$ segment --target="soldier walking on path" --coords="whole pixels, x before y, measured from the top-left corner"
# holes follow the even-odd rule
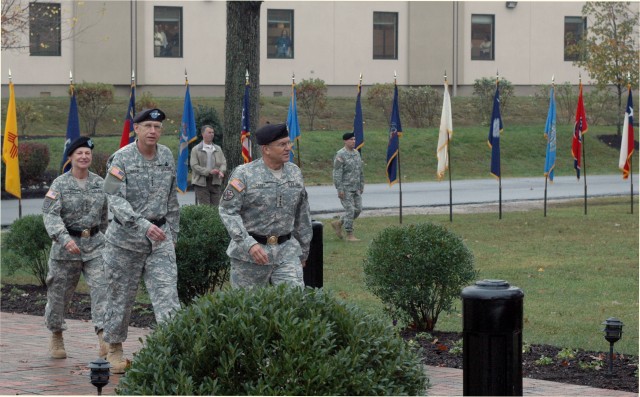
[[[338,193],[338,196],[346,213],[338,220],[336,220],[331,223],[337,236],[341,239],[343,238],[342,228],[344,227],[347,241],[361,241],[353,235],[353,222],[359,216],[362,211],[362,195],[364,188],[364,179],[363,166],[360,154],[355,148],[355,138],[354,133],[345,133],[343,136],[344,146],[336,154],[334,159],[333,176],[333,181]]]
[[[309,252],[312,235],[312,228],[308,199],[301,171],[297,166],[289,161],[291,144],[285,124],[269,124],[260,128],[256,133],[256,140],[261,149],[262,158],[236,168],[232,174],[222,197],[219,208],[220,217],[228,231],[231,239],[227,252],[231,260],[230,282],[233,288],[248,288],[282,284],[304,287],[303,271]]]
[[[122,350],[122,343],[126,340],[131,311],[141,278],[143,278],[152,303],[157,323],[162,323],[180,308],[177,287],[177,269],[175,248],[179,230],[179,205],[177,197],[175,160],[169,148],[158,143],[162,132],[162,122],[166,116],[160,109],[150,109],[137,114],[134,119],[134,129],[137,137],[136,141],[120,149],[109,158],[107,174],[104,185],[113,219],[107,230],[105,247],[103,253],[108,283],[108,302],[106,310],[104,340],[109,343],[108,360],[112,366],[111,373],[124,373],[127,363]]]
[[[62,334],[67,328],[64,318],[81,274],[90,288],[91,306],[91,315],[100,346],[100,356],[104,358],[107,354],[107,347],[103,340],[104,314],[106,302],[107,286],[103,267],[102,250],[104,243],[104,236],[108,223],[108,210],[106,196],[102,188],[104,179],[89,170],[92,160],[92,150],[94,145],[91,139],[86,137],[79,137],[69,145],[66,154],[71,163],[71,170],[61,175],[55,179],[45,197],[42,208],[44,224],[48,234],[52,240],[48,264],[47,287],[47,303],[45,309],[45,324],[52,334],[49,350],[52,358],[61,359],[67,357]]]

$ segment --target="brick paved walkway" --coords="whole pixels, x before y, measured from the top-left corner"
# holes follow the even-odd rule
[[[57,360],[49,358],[48,351],[49,332],[46,328],[42,317],[0,312],[0,395],[32,394],[43,395],[97,395],[97,389],[90,383],[88,364],[97,358],[98,346],[91,322],[76,320],[67,320],[68,329],[64,334],[68,359]],[[602,396],[625,397],[637,396],[638,394],[530,379],[523,379],[523,391],[525,396]],[[455,396],[462,395],[462,370],[437,367],[426,367],[432,386],[428,395],[437,396]],[[130,327],[128,339],[124,346],[125,354],[129,357],[142,346],[140,339],[149,333],[149,329],[134,328]],[[119,379],[119,375],[112,375],[109,384],[103,390],[103,395],[115,395],[115,388]]]

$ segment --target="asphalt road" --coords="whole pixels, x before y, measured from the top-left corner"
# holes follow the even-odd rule
[[[402,183],[402,208],[449,206],[449,184],[447,179],[441,182]],[[454,180],[451,185],[453,206],[471,204],[496,203],[500,200],[498,179]],[[506,178],[502,180],[502,202],[544,200],[545,177],[538,178]],[[386,184],[366,184],[363,196],[363,206],[365,210],[378,209],[399,208],[400,198],[400,184],[390,187]],[[623,180],[620,174],[608,175],[587,176],[587,198],[609,196],[622,196],[630,194],[630,180]],[[307,186],[312,215],[340,212],[342,209],[334,186]],[[553,184],[549,183],[547,187],[547,201],[584,197],[584,180],[573,177],[556,177]],[[2,200],[0,208],[1,212],[1,224],[4,228],[18,218],[19,200]],[[43,199],[21,199],[22,215],[40,214]],[[193,191],[177,195],[181,205],[195,204]],[[634,174],[634,194],[638,195],[638,177]]]

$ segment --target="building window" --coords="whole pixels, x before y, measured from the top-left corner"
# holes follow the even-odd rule
[[[373,59],[398,59],[398,13],[392,12],[374,12],[373,17]]]
[[[293,31],[294,14],[293,10],[288,10],[268,9],[267,14],[267,58],[281,58],[290,59],[294,58],[294,29]]]
[[[564,26],[564,61],[578,61],[583,55],[579,46],[578,45],[583,38],[586,31],[586,19],[579,16],[574,17],[565,17]]]
[[[471,60],[495,60],[494,23],[494,15],[472,15],[471,24]]]
[[[154,9],[154,57],[168,57],[179,58],[183,56],[182,44],[183,40],[182,7],[168,7],[156,6]]]
[[[29,3],[29,47],[31,56],[61,56],[61,5],[58,3],[34,3]]]

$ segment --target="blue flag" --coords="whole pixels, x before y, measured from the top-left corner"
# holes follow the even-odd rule
[[[187,192],[187,182],[189,159],[189,144],[197,139],[195,123],[195,118],[189,92],[189,85],[187,84],[182,119],[180,129],[179,144],[177,166],[177,190],[182,193]]]
[[[394,96],[393,100],[389,131],[389,141],[387,151],[387,162],[386,171],[389,185],[391,186],[397,182],[398,174],[399,137],[402,136],[402,130],[398,102],[398,92],[397,85],[394,86]]]
[[[361,102],[361,83],[358,86],[358,92],[356,102],[354,121],[353,127],[353,131],[356,140],[355,147],[360,153],[364,143],[364,139],[363,120]]]
[[[286,125],[289,133],[289,137],[291,142],[294,146],[290,152],[290,162],[293,162],[294,157],[297,149],[298,149],[297,145],[299,136],[301,135],[298,120],[297,111],[296,88],[294,82],[292,85],[292,93],[288,112]],[[299,156],[299,152],[297,155]]]
[[[493,103],[493,107],[488,138],[488,146],[492,149],[491,162],[491,174],[497,177],[500,177],[500,135],[503,129],[503,125],[500,113],[499,84],[497,84]]]
[[[555,101],[554,88],[552,87],[550,91],[550,103],[546,122],[544,135],[547,140],[544,175],[547,176],[553,183],[556,154],[556,106]]]
[[[71,96],[66,135],[60,168],[63,174],[71,169],[71,163],[67,156],[66,152],[71,142],[80,137],[80,130],[78,110],[75,91],[73,85],[71,85]]]

